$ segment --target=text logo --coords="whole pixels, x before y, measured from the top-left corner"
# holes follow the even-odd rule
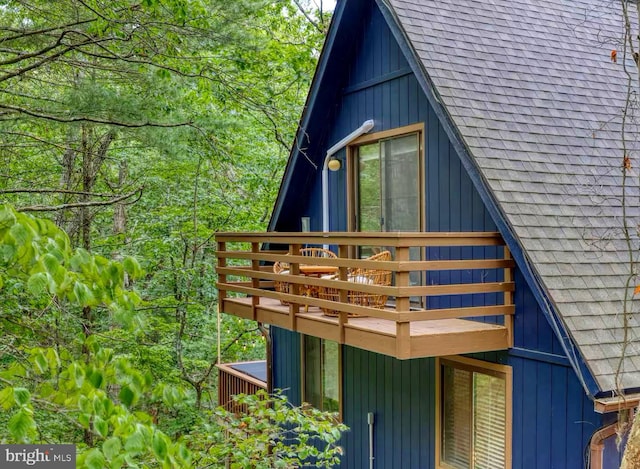
[[[19,445],[0,445],[0,468],[5,469],[31,468],[36,469],[75,469],[76,455],[75,445],[68,444],[60,445]]]

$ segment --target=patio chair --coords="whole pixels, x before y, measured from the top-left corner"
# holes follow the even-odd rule
[[[357,283],[371,285],[387,286],[391,284],[391,271],[379,269],[361,268],[350,269],[347,277],[347,281]],[[387,294],[371,293],[349,290],[347,295],[349,304],[364,306],[381,309],[385,307]],[[340,300],[340,294],[339,290],[334,288],[319,287],[318,292],[318,298],[339,302]],[[383,251],[368,258],[369,261],[387,261],[391,260],[391,253],[388,251]],[[335,317],[339,315],[338,311],[327,308],[321,308],[324,314],[328,316]],[[362,317],[363,315],[348,313],[348,317]],[[339,279],[339,275],[332,275],[332,279]]]
[[[337,258],[336,254],[329,250],[322,248],[302,248],[300,251],[300,255],[312,258]],[[273,269],[274,273],[286,275],[290,273],[290,267],[289,263],[279,261],[274,263]],[[274,281],[274,287],[277,292],[284,293],[291,293],[291,284],[287,282]],[[316,293],[316,288],[304,285],[300,285],[300,291],[311,292],[312,296]],[[289,305],[290,303],[281,299],[280,301],[282,305]]]

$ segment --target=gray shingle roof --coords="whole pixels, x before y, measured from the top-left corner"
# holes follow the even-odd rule
[[[594,0],[388,0],[417,55],[465,143],[531,261],[567,329],[583,355],[601,390],[616,389],[615,375],[620,359],[624,334],[622,301],[629,269],[629,254],[623,238],[621,125],[626,96],[625,64],[635,77],[636,71],[633,59],[623,60],[621,48],[623,31],[618,2]],[[627,152],[632,156],[632,170],[627,181],[627,214],[634,239],[640,216],[638,114],[640,106],[629,108]],[[628,336],[629,342],[621,380],[622,388],[640,387],[640,325],[635,303]],[[617,64],[609,59],[613,48],[620,50]]]

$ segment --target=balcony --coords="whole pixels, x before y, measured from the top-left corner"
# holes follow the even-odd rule
[[[267,366],[266,361],[255,361],[253,362],[248,362],[221,364],[217,364],[218,372],[218,405],[230,412],[237,413],[245,413],[247,409],[233,401],[233,396],[240,394],[244,394],[251,395],[255,394],[260,390],[267,390]]]
[[[217,237],[219,307],[222,312],[402,359],[502,350],[511,347],[513,342],[514,284],[512,277],[513,261],[499,234],[482,232],[430,233],[287,233],[219,233]],[[383,269],[390,272],[391,285],[359,283],[350,278],[355,269]],[[355,303],[350,300],[354,293],[383,295],[388,299],[382,309]],[[335,258],[310,258],[300,254],[301,247],[324,246],[336,254]],[[336,271],[335,275],[311,277],[305,274],[310,264]],[[360,258],[366,253],[387,250],[392,253],[391,260],[375,261]],[[287,262],[288,270],[283,273],[274,273],[274,262]],[[311,293],[324,290],[339,292],[331,298]],[[288,291],[274,290],[275,282],[288,282]]]

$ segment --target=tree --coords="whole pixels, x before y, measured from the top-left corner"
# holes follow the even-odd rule
[[[631,319],[637,309],[635,296],[640,294],[640,286],[633,287],[638,283],[638,268],[637,253],[639,248],[637,220],[634,220],[632,207],[637,205],[637,195],[640,179],[634,179],[632,153],[635,148],[634,141],[638,136],[634,117],[637,111],[637,92],[640,88],[640,62],[639,58],[640,44],[640,36],[638,32],[638,18],[640,18],[640,5],[636,2],[621,0],[619,4],[623,21],[622,34],[611,52],[611,61],[617,63],[619,58],[627,81],[621,85],[625,89],[624,104],[621,115],[621,146],[620,165],[622,176],[619,201],[622,210],[621,227],[610,227],[620,229],[622,240],[628,252],[628,259],[626,263],[626,282],[623,286],[622,316],[624,336],[621,354],[616,373],[616,380],[618,384],[618,393],[624,399],[625,391],[620,384],[624,370],[623,365],[630,342]],[[626,469],[640,468],[640,418],[637,411],[631,425],[631,429],[626,428],[629,422],[619,421],[619,436],[629,433],[624,453],[621,468]],[[635,61],[635,66],[630,65]]]
[[[105,346],[99,334],[78,337],[75,344],[34,345],[30,340],[8,341],[4,347],[0,375],[0,405],[7,413],[7,425],[0,427],[0,440],[21,443],[72,441],[84,434],[83,443],[79,445],[78,467],[94,468],[135,466],[141,464],[151,467],[190,468],[199,463],[207,467],[222,467],[228,457],[240,461],[254,461],[251,467],[274,467],[303,463],[311,458],[326,467],[335,461],[341,450],[335,445],[345,427],[335,424],[334,416],[307,409],[291,407],[279,396],[238,397],[239,402],[249,406],[250,415],[240,418],[220,409],[212,413],[203,413],[190,434],[175,441],[157,427],[152,415],[140,410],[138,401],[155,399],[170,409],[189,397],[180,386],[158,385],[149,372],[139,371],[128,356]],[[45,307],[45,311],[67,308],[78,312],[90,304],[104,315],[112,314],[120,328],[141,326],[144,320],[136,310],[141,298],[126,286],[125,275],[135,280],[143,274],[135,260],[129,257],[121,263],[90,254],[84,249],[73,250],[66,234],[51,222],[19,213],[6,205],[0,208],[0,284],[4,293],[16,298],[16,308],[30,300]],[[320,450],[314,445],[325,444]]]
[[[13,320],[0,319],[1,329],[12,337],[22,337],[29,328],[52,327],[58,343],[69,343],[77,335],[79,322],[86,337],[98,335],[118,353],[128,351],[134,364],[168,386],[187,383],[195,395],[194,408],[209,405],[216,386],[212,375],[217,327],[213,316],[216,306],[212,235],[218,230],[261,229],[266,225],[303,100],[306,94],[328,16],[316,14],[302,2],[245,0],[234,2],[195,0],[142,1],[64,0],[60,2],[8,0],[0,3],[0,157],[0,194],[20,210],[46,213],[70,234],[72,244],[114,260],[135,254],[147,274],[136,283],[143,301],[136,309],[145,313],[147,327],[133,331],[113,326],[95,305],[86,306],[69,321],[17,299]],[[230,317],[222,323],[223,359],[258,358],[264,351],[262,338],[254,326]],[[192,424],[194,409],[186,406],[163,413],[159,404],[151,400],[146,408],[166,430],[178,435]]]

